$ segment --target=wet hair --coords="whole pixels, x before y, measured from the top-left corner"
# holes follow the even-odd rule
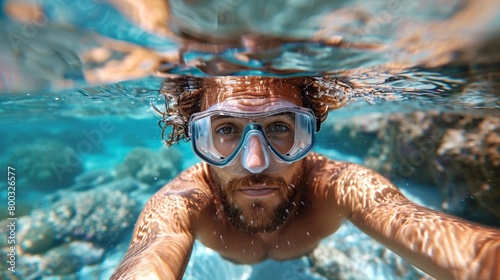
[[[163,111],[152,105],[156,112],[162,117],[158,123],[162,130],[162,138],[166,147],[168,147],[182,140],[189,141],[188,128],[191,115],[201,111],[203,94],[217,86],[222,91],[225,87],[230,88],[234,91],[242,90],[246,87],[256,84],[264,82],[271,85],[274,83],[286,83],[298,88],[303,107],[309,108],[314,112],[317,122],[316,130],[319,131],[321,124],[327,117],[328,111],[338,108],[344,105],[346,101],[346,92],[352,89],[351,85],[341,79],[329,76],[321,77],[295,77],[289,78],[234,76],[227,76],[223,77],[206,78],[192,77],[181,77],[169,78],[164,81],[160,93],[165,97],[165,110]]]

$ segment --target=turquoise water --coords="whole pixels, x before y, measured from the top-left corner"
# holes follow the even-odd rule
[[[500,7],[496,1],[354,1],[170,1],[168,13],[163,1],[124,2],[51,0],[34,2],[34,6],[16,6],[17,1],[2,1],[0,44],[0,163],[3,169],[0,213],[4,222],[10,217],[17,218],[15,236],[20,247],[16,256],[16,275],[10,272],[6,259],[0,266],[2,279],[107,279],[123,256],[129,241],[133,224],[142,206],[155,191],[179,172],[198,161],[187,142],[165,150],[151,103],[161,106],[163,101],[158,92],[162,82],[172,75],[267,75],[271,76],[332,75],[350,83],[353,87],[346,95],[349,102],[345,107],[331,112],[319,135],[316,150],[332,158],[365,164],[388,176],[412,199],[421,204],[485,224],[498,226],[499,201],[483,199],[487,197],[498,198],[500,165],[480,163],[487,147],[492,159],[500,144],[489,140],[499,136],[500,96],[500,58],[497,53],[500,45]],[[347,223],[341,230],[327,239],[313,255],[285,262],[268,261],[254,266],[234,265],[216,254],[197,243],[184,279],[333,279],[395,279],[413,279],[425,276]],[[488,182],[488,193],[472,192],[461,184],[460,169],[470,170],[475,185]],[[439,186],[430,174],[436,160],[445,168],[444,173],[456,174],[447,186]],[[433,143],[431,151],[404,141],[423,141],[429,148],[429,132],[433,129],[454,138]],[[396,135],[412,133],[401,131],[392,135],[394,124],[411,128],[420,138],[405,140]],[[399,166],[387,169],[388,156],[405,153],[409,162],[397,158]],[[14,199],[6,190],[13,173],[16,184]],[[7,230],[2,241],[2,258],[9,253]],[[15,199],[15,208],[12,216],[7,204]],[[431,118],[415,117],[417,111]],[[479,164],[460,165],[468,160]],[[489,176],[476,175],[486,170]]]

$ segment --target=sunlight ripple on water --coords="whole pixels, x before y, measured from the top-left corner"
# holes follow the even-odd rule
[[[29,10],[18,6],[15,1],[6,1],[6,14],[2,20],[1,50],[0,91],[4,92],[1,103],[10,107],[2,109],[2,114],[12,114],[17,109],[36,110],[37,105],[27,99],[23,92],[46,97],[38,98],[37,104],[85,98],[110,100],[131,109],[138,106],[142,109],[148,99],[156,97],[161,80],[171,75],[209,76],[214,75],[268,75],[273,76],[332,75],[354,86],[349,101],[364,101],[368,104],[379,104],[387,101],[418,100],[413,106],[417,109],[432,109],[457,111],[483,109],[478,113],[497,114],[499,106],[499,58],[497,52],[500,34],[499,9],[497,1],[429,0],[417,3],[413,1],[379,1],[367,3],[356,1],[293,1],[286,5],[277,1],[255,1],[251,3],[235,0],[184,2],[172,1],[166,6],[165,2],[156,0],[142,2],[132,6],[128,2],[46,1],[34,1]],[[71,104],[67,104],[69,114],[74,113]],[[59,100],[47,99],[57,93]],[[141,100],[132,105],[130,99]],[[92,110],[93,102],[85,105]],[[146,5],[156,5],[154,11]]]

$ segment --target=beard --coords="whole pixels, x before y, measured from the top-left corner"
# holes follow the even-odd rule
[[[293,174],[291,182],[287,183],[282,177],[274,177],[264,174],[254,174],[241,178],[230,179],[226,185],[222,186],[218,177],[213,171],[210,172],[212,180],[214,184],[213,189],[214,193],[219,199],[224,213],[234,228],[251,233],[263,233],[271,232],[277,229],[286,221],[296,204],[296,199],[303,184],[303,168],[298,168],[296,172]],[[272,195],[279,197],[279,202],[276,204],[266,202],[266,198],[256,198],[250,203],[243,203],[236,200],[235,196],[241,188],[249,185],[269,185],[278,188]]]

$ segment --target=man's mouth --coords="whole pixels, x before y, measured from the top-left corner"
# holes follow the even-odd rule
[[[263,186],[253,186],[249,187],[246,187],[239,190],[244,194],[248,196],[256,197],[269,195],[270,194],[277,190],[276,189],[275,187]]]

